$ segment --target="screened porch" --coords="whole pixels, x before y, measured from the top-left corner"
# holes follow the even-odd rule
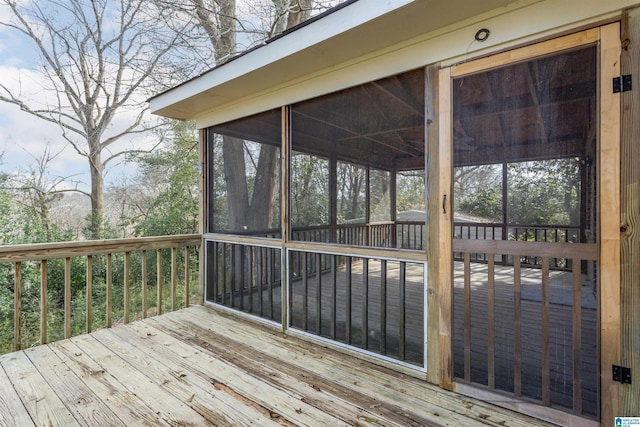
[[[438,255],[429,251],[430,216],[447,209],[447,196],[452,200],[453,216],[450,235],[438,239],[453,239],[451,316],[453,325],[452,356],[454,380],[589,417],[598,417],[597,261],[595,87],[597,47],[590,46],[490,71],[473,73],[452,81],[453,125],[451,191],[443,196],[433,194],[433,181],[438,180],[437,156],[431,150],[446,142],[437,140],[438,74],[432,69],[419,69],[205,129],[206,185],[206,301],[277,323],[289,331],[315,337],[418,370],[427,370],[428,263]]]

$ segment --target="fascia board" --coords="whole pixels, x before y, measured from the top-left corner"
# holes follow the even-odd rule
[[[289,34],[263,46],[248,54],[239,57],[196,78],[155,97],[150,100],[151,113],[161,114],[172,105],[206,92],[211,88],[217,87],[252,72],[263,69],[285,58],[292,57],[298,52],[310,49],[368,22],[413,2],[426,0],[360,0],[309,25],[304,26]],[[208,94],[209,101],[226,97],[220,95]],[[187,114],[192,114],[191,110],[183,112]],[[173,113],[181,114],[179,110]]]

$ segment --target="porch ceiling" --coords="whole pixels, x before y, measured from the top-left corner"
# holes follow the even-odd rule
[[[453,117],[454,161],[456,166],[526,161],[589,156],[596,140],[596,47],[589,46],[584,48],[461,77],[453,81],[454,111]],[[292,105],[291,110],[292,143],[294,150],[328,158],[335,154],[339,160],[373,166],[387,170],[401,170],[420,169],[424,167],[425,143],[425,75],[421,69],[368,83]],[[280,145],[281,131],[273,123],[280,123],[278,109],[215,127],[222,133],[273,145]]]
[[[458,165],[474,165],[501,162],[515,162],[585,156],[592,151],[597,137],[596,62],[597,50],[595,46],[587,47],[458,78],[453,81],[453,115],[454,163]]]

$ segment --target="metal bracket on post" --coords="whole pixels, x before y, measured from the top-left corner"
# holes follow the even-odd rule
[[[632,90],[632,75],[631,74],[627,75],[623,75],[618,77],[613,78],[613,93],[623,92]]]
[[[631,384],[631,369],[626,367],[622,367],[617,365],[612,365],[612,373],[613,381],[622,383],[623,384]]]

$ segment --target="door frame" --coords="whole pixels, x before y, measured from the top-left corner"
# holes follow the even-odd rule
[[[438,185],[441,204],[436,220],[439,239],[438,248],[438,285],[439,332],[438,349],[434,346],[429,349],[439,353],[439,382],[441,387],[485,400],[492,400],[498,394],[453,381],[452,311],[453,261],[452,257],[453,213],[451,204],[453,161],[452,108],[452,82],[453,78],[510,64],[553,53],[594,43],[599,43],[599,80],[598,99],[599,103],[598,174],[599,201],[598,206],[599,230],[599,317],[600,349],[608,349],[600,352],[600,418],[604,426],[619,415],[621,384],[612,382],[611,367],[620,363],[621,328],[619,311],[620,307],[620,94],[612,93],[612,79],[620,75],[620,22],[615,22],[599,27],[593,28],[441,69],[439,73],[439,137],[438,158],[439,168]],[[553,408],[524,403],[518,399],[509,399],[500,394],[500,405],[520,412],[566,425],[597,425],[601,424]]]

